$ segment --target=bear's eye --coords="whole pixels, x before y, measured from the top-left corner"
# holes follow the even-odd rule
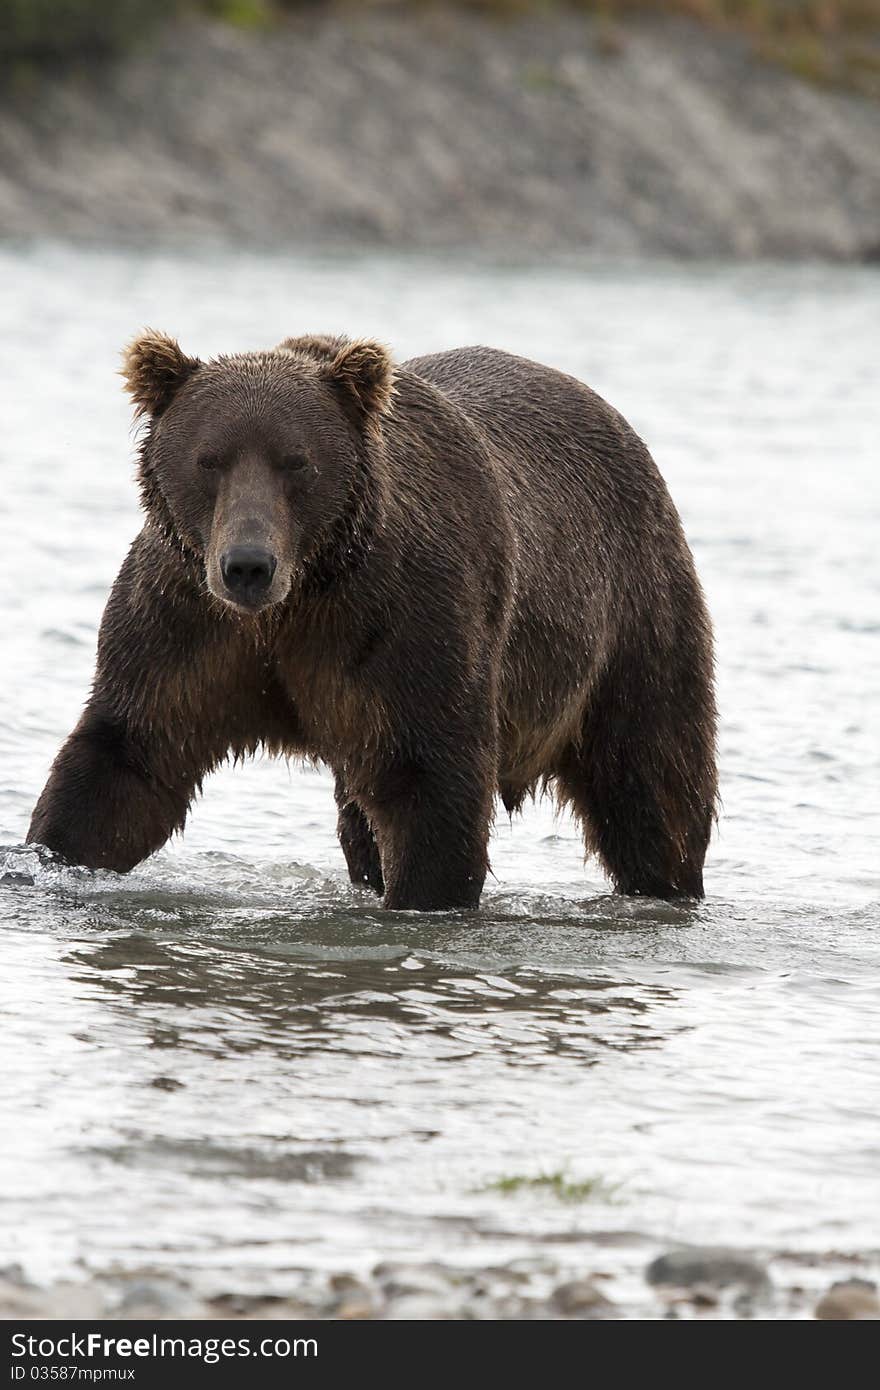
[[[220,462],[217,455],[208,453],[199,457],[198,462],[199,467],[204,470],[209,472],[214,471],[219,468]]]
[[[299,471],[306,467],[308,463],[307,457],[301,452],[295,451],[285,455],[282,460],[282,466],[287,471],[294,472]]]

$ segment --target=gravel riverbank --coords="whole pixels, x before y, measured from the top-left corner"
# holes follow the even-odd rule
[[[572,1258],[558,1266],[541,1257],[482,1267],[387,1261],[360,1275],[291,1269],[289,1292],[252,1290],[206,1291],[186,1278],[147,1268],[113,1272],[81,1281],[63,1281],[43,1289],[30,1284],[15,1266],[0,1271],[0,1319],[83,1319],[107,1317],[125,1319],[214,1319],[545,1320],[690,1319],[765,1319],[878,1320],[880,1312],[876,1283],[848,1269],[845,1256],[780,1255],[771,1263],[742,1251],[688,1247],[667,1251],[629,1279],[602,1269],[598,1250],[581,1254],[582,1271],[572,1275]],[[841,1265],[842,1277],[830,1280],[830,1270]]]
[[[247,32],[203,21],[169,26],[116,63],[46,76],[8,72],[0,108],[0,237],[205,245],[468,248],[499,255],[563,254],[874,259],[880,252],[880,103],[808,84],[755,58],[745,43],[686,22],[633,21],[612,41],[590,16],[554,11],[551,15],[500,19],[443,8],[412,11],[379,8],[363,14],[308,9],[268,32]]]

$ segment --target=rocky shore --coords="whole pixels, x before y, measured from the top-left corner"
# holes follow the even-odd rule
[[[273,248],[472,249],[495,256],[567,255],[875,259],[880,255],[880,103],[810,84],[759,60],[744,42],[683,21],[635,21],[612,33],[576,11],[502,18],[440,6],[347,11],[307,8],[271,30],[250,32],[202,20],[170,25],[118,60],[50,74],[8,68],[0,97],[0,236],[201,246],[211,242]]]
[[[747,1252],[711,1247],[680,1247],[656,1256],[636,1283],[621,1289],[619,1276],[600,1268],[562,1277],[561,1270],[541,1257],[485,1267],[457,1267],[443,1263],[382,1262],[366,1275],[297,1272],[291,1293],[239,1291],[205,1293],[183,1278],[153,1269],[118,1271],[80,1281],[62,1281],[44,1289],[29,1283],[17,1266],[0,1269],[0,1318],[236,1319],[535,1320],[679,1319],[683,1318],[880,1320],[880,1302],[875,1281],[853,1271],[831,1280],[830,1269],[849,1263],[845,1257],[780,1256],[770,1263]]]

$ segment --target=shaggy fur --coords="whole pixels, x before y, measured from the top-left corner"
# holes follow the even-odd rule
[[[259,749],[325,761],[335,772],[340,839],[353,882],[371,885],[390,908],[472,908],[481,897],[496,792],[510,812],[543,785],[572,808],[619,892],[699,897],[716,796],[711,634],[708,616],[675,508],[644,445],[619,415],[583,384],[548,368],[486,348],[468,348],[417,359],[395,370],[384,347],[321,336],[288,339],[275,350],[200,363],[161,334],[147,333],[126,351],[124,374],[137,411],[150,417],[139,466],[146,521],[117,578],[101,625],[94,694],[55,762],[28,834],[73,863],[126,871],[181,828],[204,775],[229,755],[243,757]],[[250,608],[227,587],[230,547],[244,544],[272,557],[272,583]]]
[[[148,414],[157,416],[164,410],[185,380],[201,365],[198,360],[185,356],[176,341],[164,334],[148,329],[124,349],[121,373],[135,405],[137,416]]]

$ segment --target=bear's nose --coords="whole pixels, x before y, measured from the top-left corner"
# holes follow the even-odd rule
[[[276,558],[264,548],[256,546],[239,545],[232,547],[222,555],[220,564],[222,577],[227,590],[238,602],[255,603],[263,597],[271,584],[276,568]]]

